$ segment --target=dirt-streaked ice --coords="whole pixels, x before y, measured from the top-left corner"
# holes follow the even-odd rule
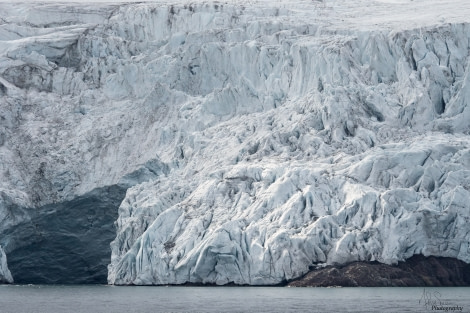
[[[128,4],[0,4],[0,231],[0,276],[9,274],[4,257],[39,238],[33,216],[51,214],[40,209],[109,190],[103,187],[116,186],[127,193],[119,208],[115,238],[111,245],[108,282],[112,284],[165,284],[198,283],[275,284],[301,276],[312,267],[356,261],[376,261],[392,264],[416,254],[453,257],[470,263],[470,137],[469,4],[462,0],[443,1],[406,0],[356,1],[326,0],[322,1],[149,3]],[[407,21],[415,9],[420,11],[419,18]],[[20,225],[26,229],[20,236],[14,230]]]

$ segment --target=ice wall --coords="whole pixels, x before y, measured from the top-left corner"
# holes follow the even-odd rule
[[[186,68],[169,72],[170,88],[198,97],[198,102],[180,108],[185,130],[174,155],[181,160],[183,171],[129,189],[119,213],[117,238],[112,243],[112,262],[109,268],[109,282],[117,284],[169,284],[190,282],[201,283],[274,284],[300,276],[314,266],[355,261],[378,261],[390,264],[417,254],[457,257],[469,263],[468,206],[464,202],[468,195],[469,154],[467,104],[461,95],[467,78],[468,24],[439,26],[423,30],[349,32],[322,30],[316,25],[286,25],[273,18],[268,21],[226,26],[207,41],[195,34],[182,35],[178,33],[167,41],[179,40],[178,54]],[[179,77],[171,84],[173,74]],[[190,29],[200,29],[198,23]]]
[[[23,6],[0,4],[0,94],[0,240],[12,273],[25,282],[32,279],[50,281],[64,273],[63,264],[73,264],[62,277],[81,283],[81,276],[101,280],[107,263],[109,284],[159,284],[200,283],[275,284],[298,277],[313,267],[328,264],[375,260],[391,264],[418,254],[454,257],[470,263],[469,229],[470,155],[468,94],[469,86],[468,57],[470,26],[464,22],[429,24],[419,28],[407,27],[340,25],[325,18],[339,12],[338,1],[320,2],[231,4],[227,3],[89,5],[85,6],[42,4]],[[55,264],[47,264],[51,256],[65,254],[85,256],[79,263],[59,258]],[[41,262],[32,268],[26,252],[32,247]],[[115,219],[116,235],[109,235]]]
[[[0,246],[0,282],[3,283],[12,283],[13,281],[13,279],[10,272],[8,268],[7,259],[5,254],[2,248]]]

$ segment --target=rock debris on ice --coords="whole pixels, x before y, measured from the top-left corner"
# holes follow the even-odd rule
[[[196,283],[272,285],[301,276],[312,267],[358,261],[377,261],[391,265],[417,254],[451,257],[470,263],[470,83],[469,59],[470,5],[464,0],[430,1],[300,1],[292,2],[205,2],[98,4],[88,5],[51,3],[23,4],[0,3],[0,246],[0,279],[11,280],[5,258],[12,256],[18,270],[27,261],[18,251],[44,239],[44,230],[62,224],[53,218],[73,216],[70,210],[86,209],[90,223],[95,213],[89,199],[102,198],[101,208],[118,211],[115,239],[111,243],[110,260],[99,256],[98,264],[108,264],[108,282],[112,284],[169,284]],[[82,228],[58,226],[65,239]],[[419,17],[409,15],[419,9]],[[76,222],[87,224],[86,217]]]

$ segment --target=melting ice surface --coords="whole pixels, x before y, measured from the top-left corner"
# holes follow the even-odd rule
[[[470,263],[470,108],[470,75],[468,67],[470,3],[464,0],[440,1],[356,1],[326,0],[322,1],[238,2],[163,2],[114,4],[0,3],[0,280],[31,279],[41,282],[97,282],[106,277],[110,284],[163,284],[198,283],[275,284],[301,276],[313,266],[358,261],[377,261],[391,264],[417,254],[453,257]]]

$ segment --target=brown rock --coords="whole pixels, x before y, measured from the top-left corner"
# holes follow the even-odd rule
[[[388,265],[375,262],[356,262],[348,264],[344,266],[332,266],[311,271],[304,276],[296,280],[290,282],[287,286],[304,286],[325,287],[336,286],[351,287],[355,286],[370,287],[388,287],[395,286],[400,287],[423,286],[470,286],[470,265],[460,260],[452,258],[436,257],[425,257],[421,255],[415,255],[404,262],[400,262],[396,265]]]

